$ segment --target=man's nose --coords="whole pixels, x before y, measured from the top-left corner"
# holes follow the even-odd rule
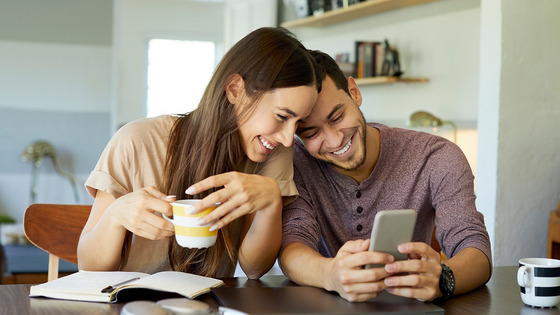
[[[323,142],[330,148],[337,148],[341,146],[343,141],[344,137],[343,133],[334,128],[325,128],[323,131]]]

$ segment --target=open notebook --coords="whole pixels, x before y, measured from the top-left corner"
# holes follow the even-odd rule
[[[164,271],[150,275],[145,273],[114,271],[105,272],[93,271],[81,271],[46,283],[30,286],[30,297],[45,297],[58,299],[113,303],[119,300],[144,299],[148,296],[155,296],[159,293],[169,293],[181,295],[191,299],[201,294],[209,292],[211,288],[223,285],[223,280],[175,271]]]
[[[250,314],[372,314],[444,314],[444,310],[436,305],[393,295],[383,291],[378,297],[369,301],[352,303],[345,300],[338,295],[319,288],[300,286],[287,286],[285,287],[220,287],[212,289],[212,293],[220,305]]]

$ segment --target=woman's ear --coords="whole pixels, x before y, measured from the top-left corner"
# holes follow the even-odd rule
[[[244,94],[244,80],[241,75],[237,74],[233,74],[228,81],[228,84],[227,84],[225,89],[228,100],[231,104],[237,104],[243,98]]]
[[[348,89],[352,98],[357,105],[357,106],[361,106],[362,102],[362,95],[353,77],[348,77]]]

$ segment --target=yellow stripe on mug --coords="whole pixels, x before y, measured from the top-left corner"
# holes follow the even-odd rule
[[[200,217],[204,216],[208,214],[216,208],[217,207],[214,207],[208,208],[198,213],[190,215],[186,214],[186,209],[187,209],[193,206],[187,207],[180,205],[173,205],[173,211],[174,215],[178,216],[195,217]]]
[[[209,231],[209,227],[198,227],[178,226],[179,225],[175,226],[175,233],[178,235],[196,237],[208,237],[217,235],[217,230],[215,231]]]
[[[190,215],[185,213],[194,205],[201,201],[198,199],[186,199],[184,200],[178,200],[172,203],[173,209],[173,219],[168,218],[165,214],[161,214],[163,218],[171,222],[175,227],[175,237],[177,244],[183,247],[190,248],[207,248],[215,244],[217,237],[217,231],[210,232],[209,229],[213,223],[209,223],[203,226],[200,226],[199,219],[207,215],[216,208],[219,206],[216,204],[196,214]]]

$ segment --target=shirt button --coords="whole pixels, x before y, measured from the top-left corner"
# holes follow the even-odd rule
[[[356,194],[356,198],[360,198],[361,196],[361,191],[357,191]]]
[[[357,228],[358,229],[356,230],[360,232],[363,228],[361,224],[357,225],[356,229]]]
[[[363,207],[359,206],[359,208],[358,206],[356,210],[360,215],[363,211]]]

